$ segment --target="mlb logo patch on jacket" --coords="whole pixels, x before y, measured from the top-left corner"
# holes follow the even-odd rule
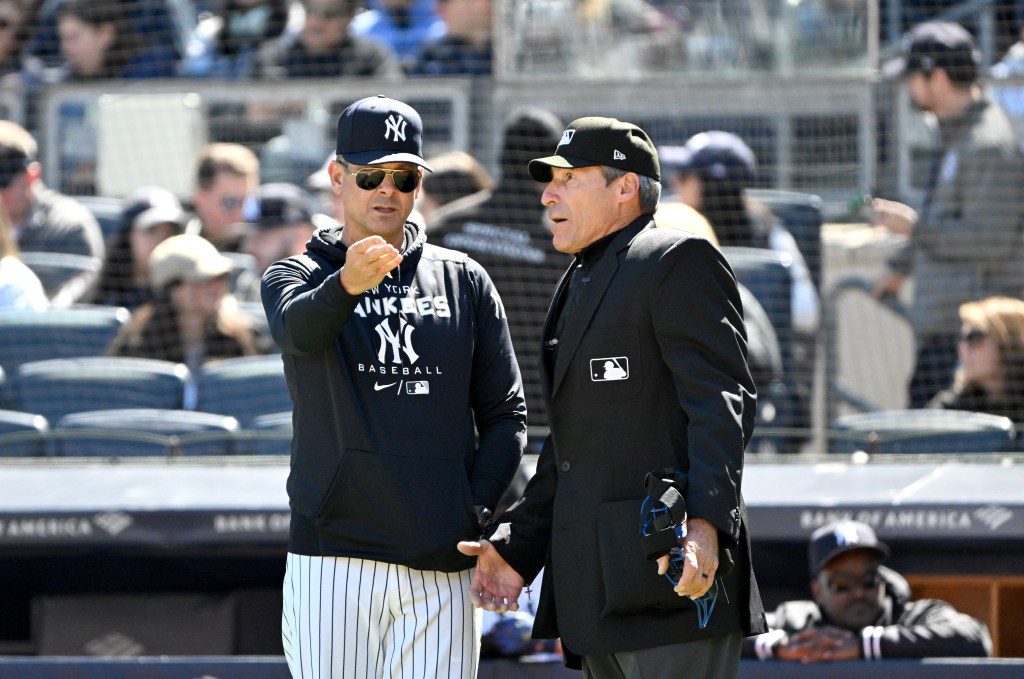
[[[590,359],[590,373],[592,381],[597,382],[620,381],[629,379],[629,362],[627,357],[623,356],[617,357],[595,358]]]

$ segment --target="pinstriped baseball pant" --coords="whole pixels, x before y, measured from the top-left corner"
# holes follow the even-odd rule
[[[417,570],[398,565],[354,558],[306,556],[288,553],[283,591],[282,640],[291,675],[297,679],[476,679],[479,656],[481,613],[470,605],[468,591],[472,570],[453,573]]]

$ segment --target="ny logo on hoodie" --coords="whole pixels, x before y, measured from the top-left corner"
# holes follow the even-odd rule
[[[411,339],[414,327],[401,318],[397,318],[397,331],[393,330],[388,319],[383,320],[375,326],[375,330],[380,340],[380,346],[378,352],[378,361],[382,363],[386,362],[387,349],[391,349],[392,363],[403,363],[401,354],[403,351],[410,363],[415,363],[420,356],[415,352]]]

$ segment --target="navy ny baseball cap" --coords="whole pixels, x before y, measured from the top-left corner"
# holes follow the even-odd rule
[[[973,36],[962,26],[954,22],[933,21],[915,25],[904,37],[902,55],[886,63],[883,67],[883,75],[891,79],[903,77],[914,72],[920,72],[926,75],[937,69],[943,69],[954,83],[969,84],[976,80],[981,66],[981,52]]]
[[[657,151],[649,136],[638,126],[612,118],[598,117],[585,117],[572,121],[564,131],[553,155],[529,161],[528,169],[531,177],[538,182],[550,182],[552,178],[551,167],[566,168],[576,168],[594,166],[608,166],[645,176],[660,182],[660,168]]]
[[[809,552],[809,563],[811,575],[816,575],[830,562],[841,555],[856,550],[862,550],[872,552],[882,560],[888,558],[890,551],[888,546],[879,540],[871,527],[862,522],[850,520],[831,522],[815,530],[810,539]]]
[[[417,111],[407,104],[381,95],[360,99],[345,109],[339,117],[336,149],[336,153],[346,161],[358,165],[370,165],[399,162],[413,163],[429,171],[430,167],[422,156],[422,120]]]

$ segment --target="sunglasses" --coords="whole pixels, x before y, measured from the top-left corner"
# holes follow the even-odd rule
[[[969,346],[975,346],[979,344],[987,338],[988,334],[984,331],[978,328],[972,328],[965,331],[961,332],[959,340]]]
[[[850,593],[855,589],[870,592],[875,591],[882,585],[882,578],[879,572],[875,571],[861,579],[837,578],[828,580],[827,584],[829,591],[835,594],[846,594]]]
[[[17,27],[14,21],[7,17],[0,17],[0,31],[5,31],[10,29],[13,27]]]
[[[347,175],[354,175],[356,185],[362,190],[372,190],[378,188],[383,182],[386,176],[390,175],[397,190],[403,193],[409,193],[415,190],[419,184],[421,177],[419,171],[414,169],[362,168],[355,172],[346,172]]]

